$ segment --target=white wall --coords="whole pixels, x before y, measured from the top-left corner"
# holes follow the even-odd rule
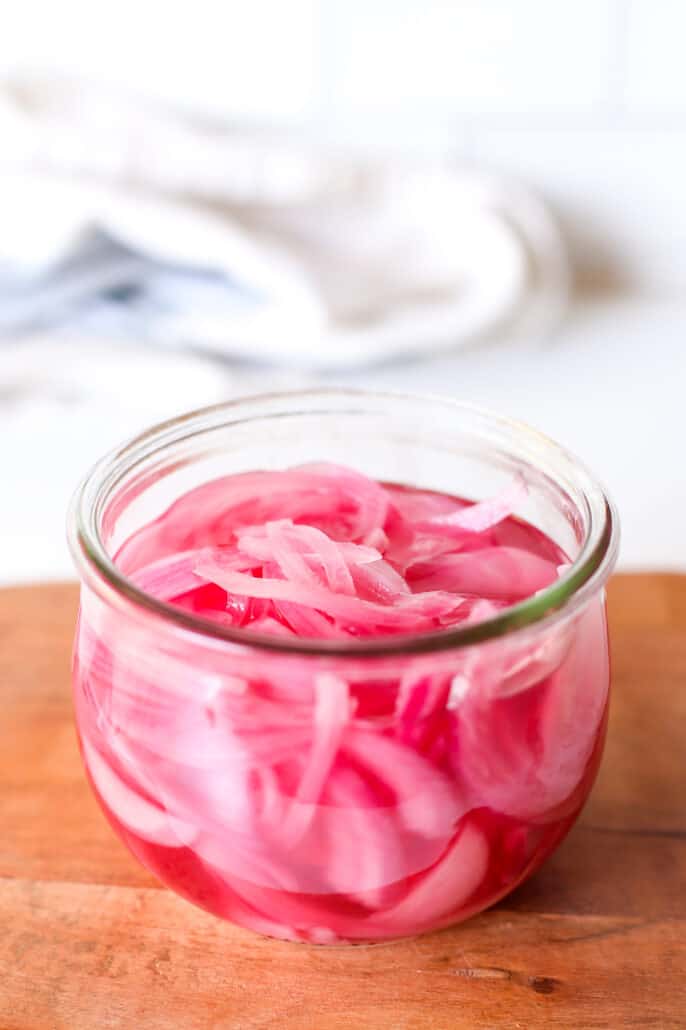
[[[681,0],[245,0],[198,0],[184,4],[159,0],[111,0],[108,5],[80,0],[23,0],[5,11],[0,39],[0,72],[50,68],[118,83],[233,120],[297,127],[332,141],[422,154],[445,153],[524,176],[555,203],[568,229],[582,280],[595,289],[611,286],[652,294],[679,294],[686,282],[686,75],[683,48],[686,35],[686,4]]]

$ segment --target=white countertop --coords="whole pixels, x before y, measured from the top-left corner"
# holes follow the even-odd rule
[[[684,446],[686,442],[686,302],[591,301],[577,305],[552,343],[500,343],[433,359],[336,376],[331,382],[446,394],[482,404],[532,423],[580,455],[606,484],[619,508],[622,524],[622,568],[686,569]],[[0,583],[62,578],[73,575],[64,539],[64,520],[68,499],[79,478],[103,452],[160,418],[240,393],[329,380],[266,370],[234,371],[198,359],[117,346],[66,347],[51,341],[0,347],[0,481],[4,485],[0,516]]]

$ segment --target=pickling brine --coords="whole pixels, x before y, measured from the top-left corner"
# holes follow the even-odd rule
[[[117,832],[141,861],[175,891],[217,915],[269,935],[318,943],[377,940],[419,933],[458,921],[500,899],[538,866],[571,827],[594,781],[605,732],[609,673],[603,590],[572,611],[503,632],[492,631],[502,615],[552,590],[572,561],[550,537],[513,514],[528,490],[524,479],[516,476],[500,495],[475,503],[441,493],[376,481],[348,468],[322,463],[224,476],[193,488],[123,541],[113,560],[132,586],[163,603],[157,612],[112,605],[84,587],[74,663],[75,705],[84,759],[94,790]],[[451,646],[449,633],[461,627],[485,628],[466,646]],[[198,618],[212,631],[199,645]]]

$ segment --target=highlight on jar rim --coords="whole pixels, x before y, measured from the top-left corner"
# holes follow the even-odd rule
[[[70,541],[83,583],[74,656],[74,704],[84,760],[97,799],[124,842],[165,884],[211,912],[268,935],[318,943],[375,940],[415,934],[453,923],[497,901],[536,869],[574,823],[596,775],[606,727],[609,664],[603,587],[616,558],[618,531],[614,507],[584,467],[565,450],[523,425],[457,402],[346,390],[323,390],[249,398],[197,412],[154,428],[99,463],[77,493],[70,516]]]

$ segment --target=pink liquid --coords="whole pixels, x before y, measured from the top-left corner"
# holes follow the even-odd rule
[[[212,912],[265,934],[320,943],[371,940],[409,935],[453,923],[493,903],[529,875],[569,830],[590,789],[600,760],[607,708],[608,656],[603,599],[598,596],[574,619],[453,652],[358,660],[196,649],[192,639],[162,648],[153,629],[132,629],[124,616],[93,617],[84,602],[75,654],[75,705],[85,760],[93,786],[111,822],[134,854],[173,890]],[[135,583],[164,600],[232,627],[280,638],[322,638],[341,641],[429,632],[482,620],[555,582],[568,559],[548,537],[508,514],[521,489],[479,506],[444,495],[377,483],[349,470],[310,466],[284,473],[251,473],[212,482],[190,492],[125,543],[116,562]]]

